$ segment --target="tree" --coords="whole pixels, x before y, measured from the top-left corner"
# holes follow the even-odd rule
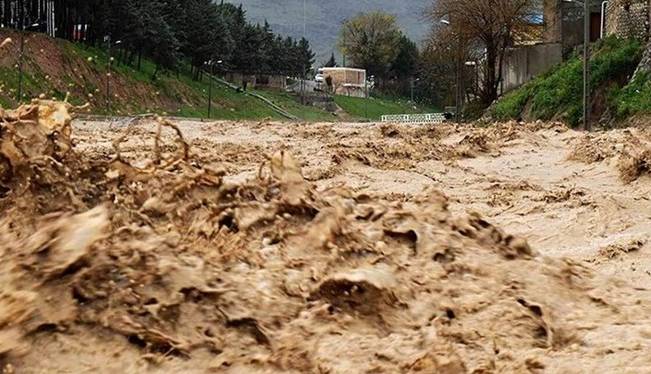
[[[194,78],[198,80],[205,62],[221,60],[228,69],[247,74],[290,74],[296,76],[305,76],[314,62],[314,55],[307,40],[284,39],[273,32],[269,24],[255,25],[248,21],[243,7],[211,0],[0,0],[0,23],[6,27],[17,28],[39,22],[41,30],[55,30],[57,37],[84,42],[106,48],[105,36],[109,36],[113,42],[122,41],[116,54],[120,61],[140,67],[141,57],[148,57],[156,63],[157,68],[151,78],[155,79],[159,69],[176,69],[180,61],[189,61],[194,72]],[[51,10],[54,4],[54,25],[48,25]]]
[[[229,57],[233,47],[233,41],[227,25],[220,12],[217,5],[213,4],[211,0],[188,0],[186,4],[185,19],[182,32],[187,37],[186,44],[183,50],[184,54],[190,58],[191,65],[195,68],[195,79],[198,79],[200,70],[206,61],[213,60],[223,60]]]
[[[498,96],[498,88],[503,76],[503,63],[507,48],[519,37],[529,29],[528,22],[533,11],[535,0],[436,0],[432,8],[431,17],[435,25],[439,25],[441,19],[448,19],[449,25],[445,29],[451,29],[447,36],[453,38],[450,43],[460,50],[473,43],[478,43],[485,52],[482,89],[480,95],[484,105],[488,107]]]
[[[401,79],[411,78],[417,73],[419,58],[419,52],[418,48],[414,42],[410,40],[407,36],[401,35],[398,49],[398,53],[392,64],[391,75],[396,78]]]
[[[434,38],[430,38],[423,47],[418,66],[418,75],[421,80],[419,86],[421,95],[437,106],[444,106],[454,103],[456,66],[456,53],[444,42],[440,39]]]
[[[312,51],[309,42],[306,38],[301,38],[297,46],[297,50],[299,58],[300,68],[299,66],[300,76],[305,79],[310,72],[315,61],[315,55]]]
[[[337,64],[334,53],[333,52],[330,58],[326,63],[324,66],[325,67],[336,67],[337,65]]]
[[[352,63],[357,67],[366,69],[368,73],[380,77],[386,77],[399,52],[401,33],[398,27],[395,17],[383,12],[374,12],[361,14],[345,22],[342,27],[339,38],[339,47],[342,53],[349,57]]]

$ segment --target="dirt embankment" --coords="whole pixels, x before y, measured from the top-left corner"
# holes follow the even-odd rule
[[[97,60],[97,56],[88,53],[88,57],[81,55],[81,47],[75,47],[67,41],[49,38],[39,33],[25,33],[25,53],[24,68],[25,74],[23,90],[25,98],[43,96],[44,98],[61,97],[68,93],[75,101],[89,104],[88,110],[96,113],[105,110],[107,98],[106,83],[108,70],[105,62]],[[138,80],[113,69],[111,77],[111,96],[112,108],[120,113],[139,113],[149,110],[165,110],[171,113],[176,112],[182,104],[196,104],[203,103],[203,98],[181,83],[171,84],[166,82],[166,89],[162,90],[150,82]],[[17,66],[20,54],[20,34],[10,30],[1,30],[0,41],[10,37],[12,42],[5,45],[0,53],[0,72],[8,79],[0,86],[0,97],[6,102],[16,104],[17,86]],[[33,84],[34,80],[38,81],[37,85]]]
[[[597,160],[599,169],[578,169],[584,165],[567,159],[571,147],[582,148],[581,135],[557,126],[508,124],[486,129],[446,126],[431,129],[373,125],[173,124],[164,120],[126,124],[79,123],[72,127],[67,104],[43,101],[0,114],[0,237],[0,276],[4,285],[0,295],[0,361],[6,371],[27,372],[205,372],[326,373],[371,372],[478,373],[501,372],[642,371],[649,368],[651,293],[648,284],[629,276],[611,277],[594,263],[610,263],[647,249],[644,227],[649,227],[649,201],[639,200],[637,223],[622,220],[630,202],[614,194],[617,190],[636,197],[650,181],[643,171],[626,186],[617,179],[616,169]],[[594,242],[596,258],[557,252],[583,238],[582,227],[571,227],[572,214],[585,218],[586,230],[616,241],[634,237],[640,242],[609,246]],[[595,195],[592,185],[575,183],[578,174],[587,179],[601,178],[600,187],[618,201],[614,211]],[[612,226],[602,228],[591,212],[599,212]],[[564,224],[567,232],[553,228],[548,220]],[[603,135],[619,145],[620,133]],[[644,148],[644,134],[632,133]]]

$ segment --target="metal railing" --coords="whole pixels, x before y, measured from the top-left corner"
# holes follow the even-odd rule
[[[426,123],[443,123],[446,119],[443,113],[431,113],[427,114],[410,114],[388,115],[384,115],[380,118],[382,122],[407,123],[421,124]]]

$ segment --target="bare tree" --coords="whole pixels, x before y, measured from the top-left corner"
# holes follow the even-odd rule
[[[451,31],[446,34],[453,34],[460,51],[468,45],[477,44],[484,48],[483,69],[483,82],[480,94],[481,99],[484,105],[489,106],[498,96],[498,90],[503,74],[503,64],[507,48],[512,45],[514,41],[530,31],[530,17],[533,13],[535,0],[435,0],[429,12],[430,17],[437,25],[443,18]]]

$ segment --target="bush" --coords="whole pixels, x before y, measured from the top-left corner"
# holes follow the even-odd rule
[[[612,92],[610,98],[611,107],[614,107],[614,112],[616,119],[621,120],[636,114],[647,114],[651,113],[651,81],[648,73],[644,73],[635,77],[628,85],[621,89]]]
[[[531,92],[535,85],[534,81],[527,84],[505,95],[492,107],[491,112],[492,116],[495,120],[504,121],[511,119],[519,119],[529,99]]]

